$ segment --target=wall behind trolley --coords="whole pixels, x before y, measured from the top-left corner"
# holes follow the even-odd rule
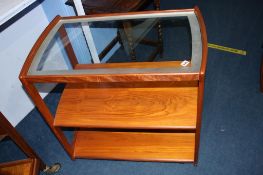
[[[1,84],[0,97],[0,109],[8,119],[14,126],[20,122],[34,107],[27,95],[24,91],[18,78],[19,73],[24,62],[32,46],[36,40],[48,23],[48,20],[41,5],[36,1],[33,6],[34,7],[29,7],[21,12],[10,20],[5,23],[1,26],[0,41],[0,80]],[[46,93],[41,93],[42,97],[46,95]]]
[[[65,5],[65,0],[38,0],[29,7],[18,14],[10,20],[0,26],[0,80],[1,84],[0,95],[0,109],[5,116],[6,116],[13,126],[15,126],[35,107],[22,87],[21,83],[18,78],[20,71],[25,60],[33,45],[39,36],[48,24],[56,15],[65,16],[70,16],[75,15],[73,8]],[[84,39],[73,41],[73,47],[79,60],[85,60],[85,64],[90,62],[90,55],[83,51],[83,45]],[[99,53],[115,36],[115,32],[103,33],[108,36],[110,35],[113,37],[107,37],[107,39],[98,39],[96,44]],[[46,96],[53,86],[44,89],[46,91],[41,93],[42,98]],[[100,36],[101,31],[96,31],[92,34]],[[106,56],[109,58],[113,52]],[[62,52],[60,56],[64,56]]]

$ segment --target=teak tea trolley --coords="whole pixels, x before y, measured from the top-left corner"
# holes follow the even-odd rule
[[[71,158],[110,159],[121,160],[144,161],[185,162],[190,162],[197,164],[198,156],[204,88],[204,80],[207,56],[207,39],[205,26],[199,9],[195,7],[194,9],[188,9],[156,11],[104,14],[74,17],[63,17],[57,16],[46,28],[36,42],[28,56],[20,74],[20,79],[25,89],[41,113],[46,122]],[[94,64],[84,64],[79,62],[75,47],[71,40],[68,26],[74,24],[80,25],[84,32],[89,32],[94,22],[99,22],[101,27],[108,22],[133,21],[136,25],[145,22],[155,22],[161,20],[171,21],[180,18],[188,19],[191,35],[191,59],[184,65],[179,61],[132,62],[124,63],[96,63],[98,55],[94,49],[94,42],[91,33],[86,34],[87,44]],[[36,87],[36,83],[64,83],[65,87],[61,96],[55,116],[52,114],[40,95]],[[60,65],[57,55],[45,59],[50,44],[55,37],[61,40],[59,49],[63,48],[68,58],[67,68],[55,67]],[[72,144],[68,142],[62,130],[63,127],[74,128],[74,139]]]

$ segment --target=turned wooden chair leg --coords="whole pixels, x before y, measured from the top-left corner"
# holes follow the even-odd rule
[[[261,61],[260,75],[260,89],[263,94],[263,55]]]
[[[123,22],[123,25],[124,31],[126,35],[128,42],[128,46],[129,54],[131,58],[131,60],[135,62],[136,61],[137,61],[136,57],[136,53],[135,51],[133,39],[132,32],[132,27],[130,22]]]

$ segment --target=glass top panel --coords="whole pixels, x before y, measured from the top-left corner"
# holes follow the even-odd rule
[[[38,51],[32,63],[28,73],[30,75],[43,75],[86,74],[109,74],[157,72],[164,73],[188,73],[199,72],[201,63],[202,47],[200,30],[197,18],[193,10],[189,12],[172,12],[137,15],[133,15],[78,18],[62,20],[53,28],[44,41]]]
[[[158,19],[154,18],[150,19],[137,19],[117,21],[100,21],[90,22],[89,24],[97,52],[97,53],[101,53],[106,46],[113,40],[117,42],[113,49],[113,52],[101,58],[101,62],[105,63],[109,63],[138,62],[151,62],[185,60],[190,60],[191,54],[191,35],[190,26],[187,17],[180,17],[176,18],[164,18]],[[150,55],[156,53],[154,56]]]

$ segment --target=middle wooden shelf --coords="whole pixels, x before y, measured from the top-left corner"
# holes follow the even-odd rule
[[[65,127],[92,128],[142,129],[189,129],[193,130],[196,128],[197,108],[197,99],[198,87],[192,84],[187,84],[187,86],[155,87],[118,87],[106,85],[94,86],[83,84],[67,84],[64,90],[55,116],[54,126]]]

